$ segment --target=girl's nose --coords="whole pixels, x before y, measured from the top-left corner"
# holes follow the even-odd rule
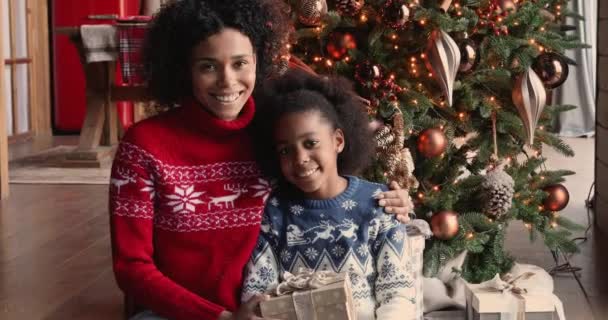
[[[306,150],[299,148],[296,152],[296,160],[297,164],[304,164],[308,162],[309,160],[309,156]]]

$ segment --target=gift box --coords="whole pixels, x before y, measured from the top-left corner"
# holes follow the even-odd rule
[[[467,308],[467,320],[564,320],[563,313],[559,299],[553,293],[545,292],[526,293],[525,290],[513,290],[513,288],[500,290],[485,283],[479,284],[466,284]]]
[[[424,310],[423,297],[423,256],[425,245],[425,241],[431,232],[426,233],[424,229],[424,225],[418,227],[419,222],[415,220],[416,227],[408,225],[407,229],[408,241],[406,242],[407,268],[411,270],[414,275],[415,299],[416,312],[415,319],[422,319]]]
[[[274,297],[260,303],[260,308],[262,317],[266,318],[296,320],[322,320],[326,319],[341,320],[352,320],[356,319],[356,312],[352,296],[350,281],[346,273],[340,273],[330,275],[331,279],[319,285],[312,285],[313,289],[304,290],[300,289],[286,294]],[[313,274],[313,278],[317,275],[322,274],[322,272]],[[314,278],[313,280],[307,282],[315,282]]]

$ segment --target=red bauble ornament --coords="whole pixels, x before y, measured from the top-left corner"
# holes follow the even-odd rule
[[[460,65],[458,70],[465,73],[470,71],[476,66],[480,59],[480,57],[476,43],[470,39],[466,39],[461,42],[459,46],[461,57]]]
[[[355,38],[351,33],[336,32],[331,33],[328,38],[326,49],[330,56],[335,59],[339,60],[345,57],[349,50],[356,49],[357,45],[356,44]]]
[[[435,237],[442,240],[449,240],[458,234],[459,229],[458,214],[453,211],[446,210],[433,214],[431,218],[431,229]]]
[[[355,79],[362,83],[370,82],[375,81],[379,81],[382,77],[382,70],[380,65],[374,64],[369,61],[365,61],[355,67]]]
[[[401,29],[405,27],[407,22],[410,18],[411,12],[407,5],[401,0],[388,0],[384,6],[381,12],[381,16],[384,23],[390,27],[394,29]]]
[[[336,3],[336,8],[339,13],[343,15],[350,16],[354,16],[360,12],[363,7],[365,3],[364,0],[337,0]]]
[[[441,155],[447,148],[448,142],[447,138],[441,129],[435,128],[430,128],[422,131],[419,136],[417,142],[417,147],[418,151],[426,157],[429,158],[435,157]]]
[[[569,72],[569,68],[567,63],[563,57],[555,53],[543,53],[536,58],[532,66],[533,69],[537,74],[548,89],[553,89],[563,84],[567,79]]]
[[[569,193],[566,187],[561,184],[556,184],[555,185],[551,185],[542,189],[549,194],[548,195],[543,202],[543,205],[546,210],[555,211],[560,211],[566,207],[569,201]]]

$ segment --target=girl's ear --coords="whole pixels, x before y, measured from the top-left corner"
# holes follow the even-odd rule
[[[338,128],[334,132],[334,139],[336,150],[337,153],[341,153],[343,150],[345,145],[345,141],[344,134],[342,130]]]

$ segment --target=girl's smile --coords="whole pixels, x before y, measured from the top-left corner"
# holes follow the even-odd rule
[[[344,138],[342,130],[333,128],[327,120],[322,117],[320,111],[305,111],[286,114],[280,118],[278,127],[275,131],[276,150],[279,156],[280,167],[285,179],[303,192],[306,196],[316,199],[328,199],[336,196],[346,189],[347,181],[338,174],[337,161],[338,154],[344,149]]]

